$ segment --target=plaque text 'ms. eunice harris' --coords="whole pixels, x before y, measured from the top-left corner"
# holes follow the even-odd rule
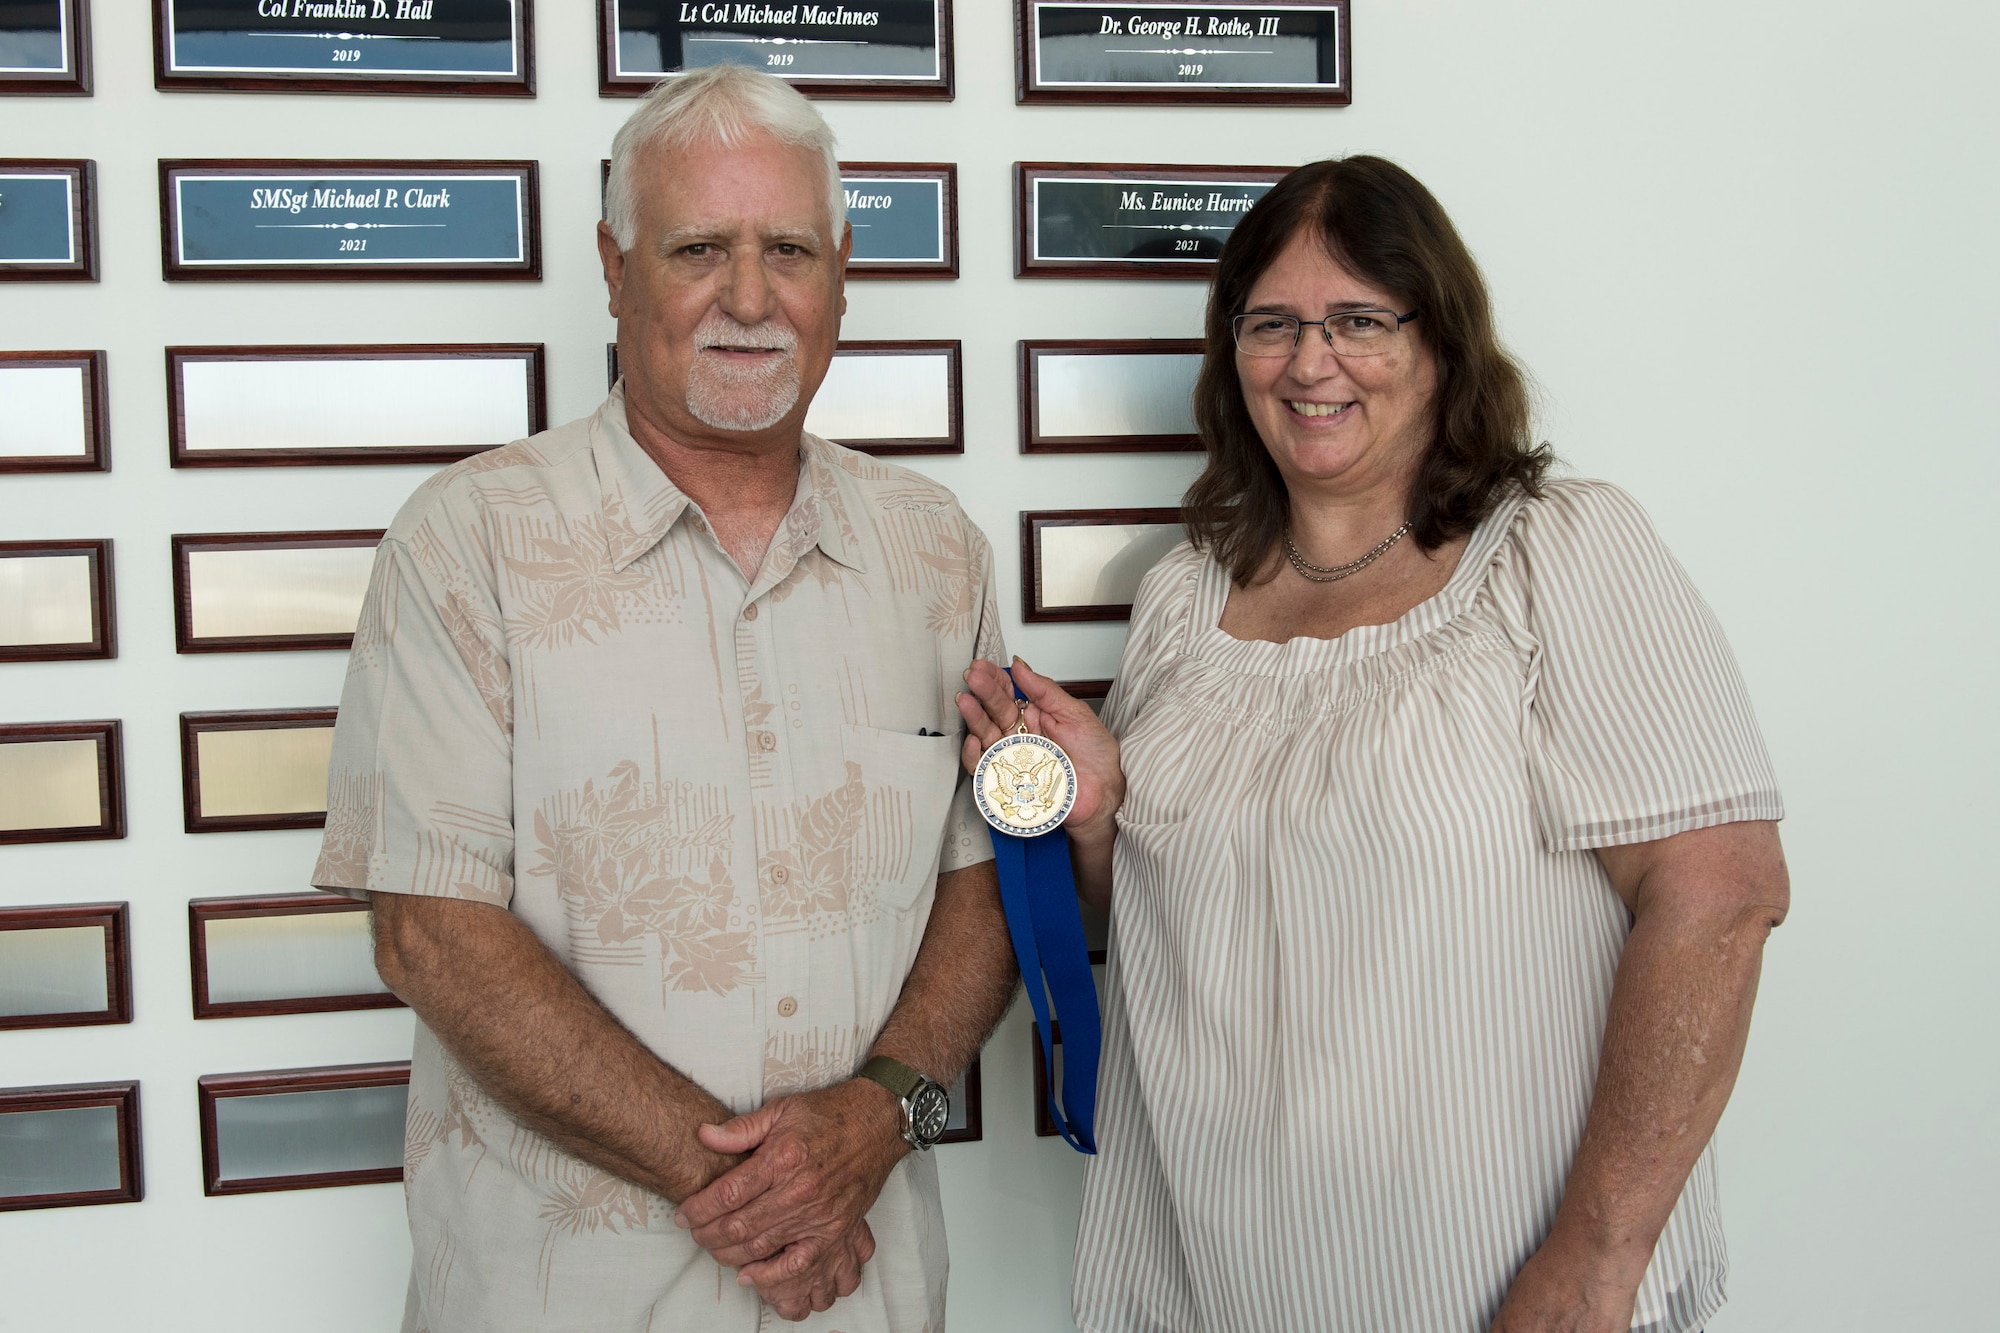
[[[286,161],[164,161],[160,163],[165,276],[170,280],[308,278],[381,279],[540,278],[536,166],[533,162]]]
[[[820,97],[951,98],[950,0],[645,0],[599,0],[600,87],[604,95],[643,95],[661,77],[716,64],[741,64],[783,78],[810,95]]]
[[[1290,169],[1282,167],[1250,167],[1017,163],[1017,276],[1082,276],[1151,278],[1207,278],[1236,222]]]
[[[1071,0],[1017,0],[1017,95],[1019,102],[1138,102],[1347,105],[1351,100],[1348,0],[1268,0],[1261,4],[1141,0],[1137,3],[1109,4]]]
[[[161,89],[196,88],[315,92],[531,95],[533,90],[532,40],[528,0],[154,0],[155,85]]]

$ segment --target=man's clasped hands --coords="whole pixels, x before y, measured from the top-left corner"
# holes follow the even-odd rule
[[[799,1320],[854,1292],[876,1247],[865,1217],[895,1165],[909,1149],[900,1135],[900,1109],[887,1090],[867,1080],[853,1079],[818,1090],[775,1098],[750,1113],[697,1130],[701,1145],[715,1156],[715,1173],[705,1186],[681,1202],[673,1217],[722,1266],[737,1270],[739,1285],[752,1286],[785,1320]]]

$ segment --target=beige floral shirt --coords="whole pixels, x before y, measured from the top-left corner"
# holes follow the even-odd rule
[[[992,855],[959,769],[955,691],[974,656],[1001,657],[990,548],[947,490],[913,473],[806,436],[796,497],[755,579],[747,581],[689,500],[631,439],[619,390],[593,416],[444,469],[408,502],[383,541],[349,666],[332,756],[328,824],[313,883],[339,892],[444,895],[507,907],[654,1053],[738,1111],[852,1076],[890,1012],[921,941],[937,875]],[[673,1224],[666,1201],[560,1151],[489,1098],[419,1024],[411,1077],[405,1181],[415,1252],[406,1330],[760,1330],[782,1322]],[[858,1292],[797,1327],[847,1333],[942,1328],[947,1260],[935,1167],[929,1154],[908,1156],[868,1216],[879,1247]]]

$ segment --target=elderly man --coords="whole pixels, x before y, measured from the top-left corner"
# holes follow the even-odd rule
[[[850,242],[830,130],[786,84],[723,67],[663,83],[617,135],[600,247],[625,378],[593,416],[457,464],[418,490],[382,542],[335,733],[326,841],[313,883],[372,901],[379,972],[419,1017],[410,1091],[405,1181],[415,1249],[405,1330],[758,1330],[775,1314],[849,1332],[940,1327],[947,1264],[933,1158],[943,1094],[1002,1013],[1015,975],[985,832],[959,780],[956,692],[972,660],[1000,656],[988,544],[942,487],[803,433],[803,418],[835,350]]]

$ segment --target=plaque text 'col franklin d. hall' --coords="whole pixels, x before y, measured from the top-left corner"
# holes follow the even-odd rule
[[[155,85],[164,90],[180,89],[525,96],[533,93],[532,33],[528,17],[529,0],[154,0]]]

